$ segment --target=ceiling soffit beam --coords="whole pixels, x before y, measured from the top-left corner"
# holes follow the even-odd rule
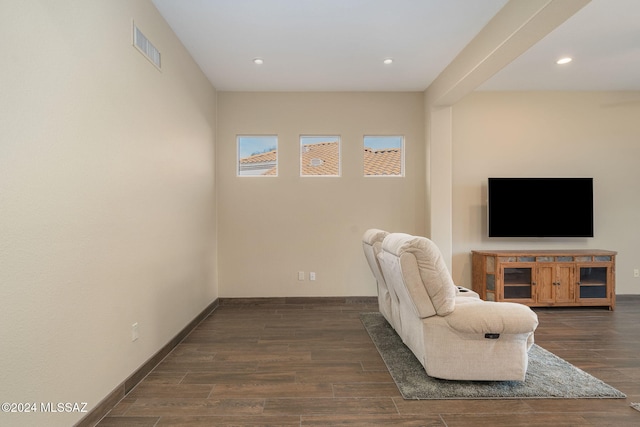
[[[426,99],[427,107],[441,107],[453,105],[511,62],[585,6],[591,0],[510,0],[440,74],[426,90]]]

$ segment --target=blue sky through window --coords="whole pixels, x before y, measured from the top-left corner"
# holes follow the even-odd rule
[[[277,149],[277,136],[273,135],[269,135],[265,136],[238,136],[238,155],[240,159],[248,157],[254,154],[261,153],[273,149]]]
[[[333,136],[301,136],[300,139],[301,146],[309,144],[314,144],[326,142],[337,142],[339,141],[339,137]]]
[[[376,150],[396,148],[402,148],[402,142],[403,138],[400,136],[364,136],[364,147]]]

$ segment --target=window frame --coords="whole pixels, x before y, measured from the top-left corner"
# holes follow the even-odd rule
[[[404,135],[396,134],[365,134],[362,139],[362,157],[362,173],[365,178],[404,178],[406,175],[406,164],[405,160],[406,156],[406,139]],[[367,148],[373,148],[367,146],[367,139],[372,139],[375,138],[386,139],[395,138],[399,138],[400,146],[398,147],[400,150],[400,174],[366,174],[366,165],[365,154]],[[387,149],[392,149],[397,147],[388,146]]]
[[[279,171],[279,159],[278,144],[279,142],[277,134],[236,134],[236,176],[241,178],[250,177],[269,177],[267,178],[278,177]],[[241,161],[252,156],[268,153],[272,151],[275,151],[275,155],[274,166],[266,170],[266,172],[257,174],[249,173],[242,174]],[[275,142],[275,150],[273,150],[259,152],[255,152],[248,156],[241,157],[241,153],[242,149],[241,144],[243,138],[255,140],[253,143],[260,143],[259,138],[265,138],[265,143],[273,145]],[[267,174],[271,169],[275,169],[274,174]],[[265,147],[261,149],[263,150],[270,148],[270,146],[265,144]],[[266,141],[269,138],[274,138],[273,142]],[[260,149],[260,147],[256,147],[255,149]],[[267,164],[269,163],[265,162],[263,163]],[[252,170],[249,167],[248,170]]]
[[[342,139],[341,135],[335,134],[303,134],[299,136],[299,176],[304,178],[311,177],[315,177],[336,178],[342,176]],[[324,142],[330,143],[335,142],[338,144],[337,151],[337,174],[304,174],[304,170],[303,147],[306,146],[320,144]],[[318,141],[305,144],[303,144],[303,139],[312,139]],[[310,162],[314,160],[316,159],[311,159]]]

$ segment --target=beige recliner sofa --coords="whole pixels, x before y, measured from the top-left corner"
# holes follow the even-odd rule
[[[391,303],[391,325],[425,368],[428,375],[438,378],[454,380],[475,380],[494,381],[511,380],[524,381],[528,363],[528,351],[533,344],[535,330],[538,323],[537,315],[527,306],[514,303],[481,301],[474,292],[467,294],[455,286],[437,246],[427,238],[400,233],[390,233],[383,238],[377,259],[389,295],[397,299],[395,311]]]
[[[386,283],[381,269],[378,257],[382,250],[382,243],[385,237],[391,233],[378,229],[368,229],[363,236],[362,243],[365,256],[377,283],[379,310],[391,326],[395,329],[398,334],[402,334],[402,323],[400,317],[399,297],[393,287],[389,287]],[[478,299],[479,295],[475,292],[462,286],[456,286],[456,297],[469,297]]]

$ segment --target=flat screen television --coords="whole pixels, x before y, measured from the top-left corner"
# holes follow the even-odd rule
[[[593,178],[488,178],[488,237],[593,237]]]

